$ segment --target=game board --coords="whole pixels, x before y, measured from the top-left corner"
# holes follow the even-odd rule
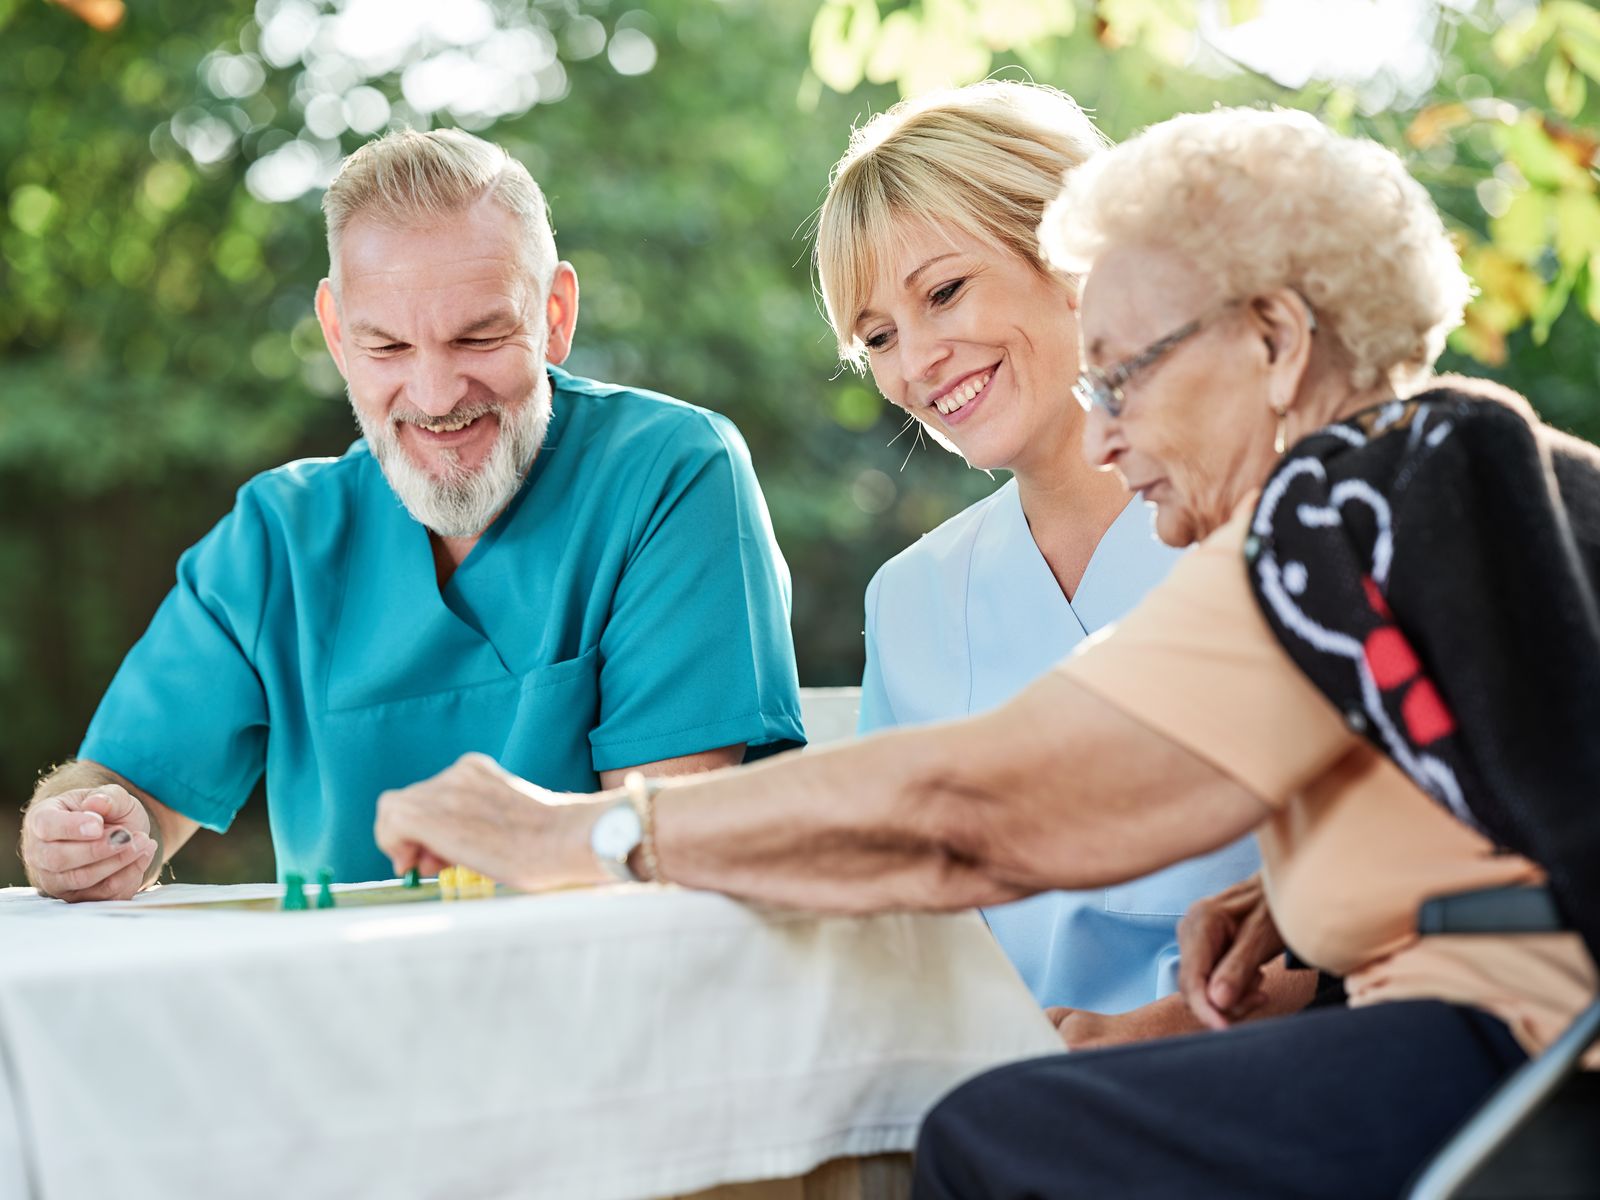
[[[300,877],[290,874],[282,893],[248,897],[221,897],[214,899],[189,899],[164,902],[156,897],[118,911],[130,913],[153,911],[249,911],[262,912],[307,911],[314,909],[366,907],[416,903],[468,901],[527,894],[462,868],[446,868],[437,879],[420,879],[414,873],[401,880],[334,886],[324,877],[314,899],[307,897]]]

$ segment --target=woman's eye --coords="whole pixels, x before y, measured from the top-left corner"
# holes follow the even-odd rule
[[[877,351],[887,346],[891,335],[886,331],[882,331],[871,334],[862,340],[869,351]]]
[[[930,299],[936,305],[942,305],[951,301],[960,290],[967,280],[963,278],[946,283],[932,292]]]

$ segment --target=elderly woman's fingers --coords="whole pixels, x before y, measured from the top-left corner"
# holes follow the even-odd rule
[[[427,850],[422,850],[417,859],[415,865],[422,875],[433,876],[438,875],[444,868],[454,865]]]
[[[414,787],[383,792],[379,797],[373,835],[381,851],[390,859],[396,876],[404,875],[414,867],[422,867],[419,861],[426,849],[423,832],[427,806],[417,803]]]
[[[1259,875],[1250,877],[1217,894],[1194,902],[1178,925],[1180,960],[1179,989],[1194,1016],[1209,1028],[1221,1029],[1259,1009],[1268,1000],[1262,988],[1261,966],[1282,950],[1282,943],[1270,914]]]
[[[1257,907],[1247,914],[1239,922],[1230,943],[1212,968],[1206,991],[1211,1004],[1220,1012],[1230,1014],[1250,996],[1260,991],[1262,964],[1275,955],[1281,948],[1275,927],[1266,916],[1264,908]]]
[[[380,849],[389,857],[397,876],[415,868],[423,875],[435,875],[444,866],[465,865],[478,869],[478,859],[485,858],[483,826],[498,815],[495,806],[480,792],[500,784],[501,769],[484,755],[467,755],[438,775],[405,788],[381,793],[373,832]]]
[[[1232,943],[1213,972],[1213,999],[1223,1007],[1241,1002],[1246,995],[1259,988],[1262,966],[1284,950],[1284,943],[1263,899],[1243,917]]]
[[[1226,1028],[1229,1022],[1226,1014],[1218,1009],[1209,993],[1214,968],[1225,953],[1235,933],[1235,919],[1226,907],[1207,898],[1193,905],[1182,920],[1178,930],[1180,957],[1178,980],[1180,991],[1194,1016],[1206,1027],[1216,1029]]]

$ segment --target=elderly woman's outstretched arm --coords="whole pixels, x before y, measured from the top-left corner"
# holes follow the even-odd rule
[[[660,874],[671,881],[759,901],[819,910],[952,909],[1009,901],[1045,889],[1093,887],[1128,880],[1235,840],[1266,818],[1268,807],[1212,765],[1149,729],[1058,672],[1052,672],[1002,709],[968,720],[893,732],[818,750],[787,754],[753,766],[669,781],[655,798],[655,837]],[[588,846],[593,821],[620,793],[580,797],[552,794],[507,774],[482,756],[471,756],[432,779],[382,797],[376,836],[398,871],[456,862],[527,889],[605,881],[607,877]]]

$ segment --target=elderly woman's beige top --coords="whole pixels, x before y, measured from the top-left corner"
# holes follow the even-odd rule
[[[1285,940],[1303,960],[1345,977],[1352,1004],[1431,997],[1481,1007],[1503,1020],[1531,1053],[1546,1046],[1596,993],[1596,971],[1577,935],[1417,937],[1415,919],[1421,901],[1434,894],[1542,880],[1540,869],[1526,859],[1502,853],[1435,804],[1388,759],[1349,729],[1332,705],[1296,668],[1271,633],[1251,593],[1242,547],[1254,501],[1251,496],[1230,521],[1185,558],[1133,613],[1057,668],[1142,723],[1201,757],[1246,787],[1273,811],[1258,831],[1269,903]]]

